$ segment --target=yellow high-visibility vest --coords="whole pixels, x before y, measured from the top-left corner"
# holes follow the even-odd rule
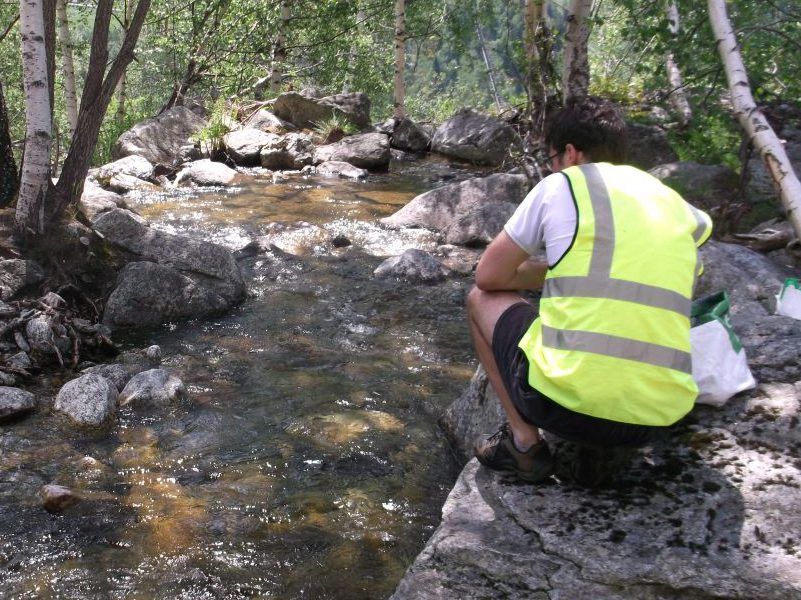
[[[700,267],[697,248],[711,235],[712,224],[709,216],[684,201],[679,194],[652,176],[634,167],[595,163],[564,169],[577,210],[577,227],[573,243],[562,258],[548,269],[543,289],[539,315],[518,343],[529,361],[529,384],[556,402],[575,412],[624,423],[661,426],[673,424],[692,409],[698,390],[691,373],[689,321],[693,289]]]

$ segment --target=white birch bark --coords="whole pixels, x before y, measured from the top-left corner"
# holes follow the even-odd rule
[[[69,126],[69,136],[71,140],[77,124],[78,112],[78,103],[72,49],[72,43],[69,26],[66,4],[66,0],[56,0],[56,8],[59,40],[61,45],[62,63],[64,79],[65,97],[65,102]]]
[[[17,229],[26,237],[29,233],[40,234],[44,231],[44,215],[45,199],[50,183],[50,152],[52,137],[52,116],[50,103],[42,0],[20,0],[20,26],[26,120],[26,135],[21,182],[15,217]]]
[[[286,60],[286,34],[291,16],[291,9],[289,0],[281,0],[280,7],[280,23],[275,42],[273,54],[273,58],[270,76],[270,89],[274,92],[280,92],[282,84],[284,64]]]
[[[367,17],[362,0],[356,0],[357,7],[355,33],[353,40],[352,40],[348,55],[348,61],[349,69],[344,81],[342,91],[344,93],[350,92],[353,84],[353,72],[356,67],[361,39],[363,35],[364,23]]]
[[[497,88],[494,65],[490,54],[486,46],[486,41],[480,23],[476,20],[475,29],[479,43],[479,47],[487,72],[488,79],[490,86],[490,90],[493,96],[494,101],[499,112],[503,110],[503,106]]]
[[[794,171],[783,145],[754,101],[748,80],[747,74],[726,9],[725,0],[708,0],[708,10],[719,53],[723,61],[735,114],[742,128],[746,131],[772,177],[783,205],[787,212],[787,217],[793,227],[796,237],[801,239],[801,183]]]
[[[589,74],[588,43],[590,32],[588,19],[591,14],[593,2],[592,0],[571,0],[567,18],[567,26],[565,36],[563,79],[563,90],[565,102],[570,97],[587,97],[589,86]]]
[[[394,107],[393,116],[395,120],[403,120],[406,116],[405,99],[405,83],[404,79],[405,69],[405,43],[406,39],[405,24],[405,0],[395,0],[395,52],[394,75],[394,92],[393,103]]]
[[[667,76],[670,87],[669,100],[679,118],[680,126],[687,127],[692,119],[692,109],[690,104],[684,86],[682,76],[674,55],[671,51],[666,54],[666,66]],[[678,7],[675,2],[669,2],[667,8],[667,14],[668,26],[675,44],[680,28],[680,23]]]

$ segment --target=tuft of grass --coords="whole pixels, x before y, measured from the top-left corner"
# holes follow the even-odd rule
[[[345,135],[357,134],[358,130],[342,113],[334,113],[330,118],[315,122],[313,122],[313,130],[324,139],[331,139],[337,136],[341,139]]]

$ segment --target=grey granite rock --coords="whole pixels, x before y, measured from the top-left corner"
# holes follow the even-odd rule
[[[447,271],[438,260],[424,251],[417,249],[409,249],[400,255],[386,259],[374,271],[374,275],[379,278],[394,277],[414,282],[435,283],[445,279]]]
[[[152,163],[173,164],[178,156],[180,148],[188,143],[190,137],[202,129],[207,123],[204,119],[185,106],[174,106],[156,117],[140,122],[120,136],[112,148],[112,157],[116,159],[132,155],[142,156]]]
[[[130,404],[136,408],[154,408],[163,407],[186,398],[187,393],[182,380],[163,369],[152,369],[142,372],[132,377],[120,394],[120,405]]]
[[[22,415],[34,409],[36,405],[36,397],[32,393],[14,387],[0,386],[0,421]]]
[[[175,186],[185,186],[189,185],[204,186],[225,186],[231,184],[235,179],[237,174],[235,170],[222,163],[212,161],[208,159],[203,159],[190,163],[181,170],[176,177],[175,182]]]
[[[349,136],[335,143],[317,147],[315,151],[315,162],[320,163],[331,161],[340,161],[349,163],[357,167],[372,170],[386,170],[390,161],[390,152],[389,139],[386,135],[379,133],[366,133]]]
[[[499,202],[484,205],[456,218],[443,232],[445,242],[451,244],[478,246],[483,246],[488,244],[502,231],[505,224],[517,208],[516,204],[509,202]]]
[[[431,140],[431,151],[478,164],[499,165],[510,158],[512,153],[522,150],[522,143],[519,136],[510,125],[501,120],[466,107],[438,127]]]
[[[71,420],[80,425],[91,426],[101,426],[115,416],[118,394],[117,388],[111,381],[95,373],[90,373],[79,377],[68,382],[61,388],[57,395],[54,407],[56,411],[66,414]]]
[[[44,281],[44,273],[41,267],[35,262],[30,260],[16,259],[8,259],[4,260],[0,260],[0,299],[4,300],[8,300],[12,298],[26,287],[35,285]]]

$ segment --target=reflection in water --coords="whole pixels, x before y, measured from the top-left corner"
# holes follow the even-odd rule
[[[112,434],[78,433],[46,407],[22,422],[0,427],[0,597],[163,598],[380,598],[388,596],[439,520],[439,509],[456,474],[449,450],[436,425],[436,416],[461,391],[473,368],[463,313],[467,277],[428,287],[373,279],[372,272],[384,257],[410,247],[433,248],[437,237],[427,232],[385,232],[375,222],[439,180],[468,175],[438,164],[426,164],[404,173],[375,176],[361,183],[296,176],[276,185],[258,176],[235,191],[182,192],[141,198],[135,205],[157,227],[212,239],[236,250],[257,238],[262,251],[240,263],[251,279],[251,296],[241,307],[215,320],[176,324],[129,339],[135,348],[156,342],[164,348],[167,367],[181,375],[190,390],[191,402],[153,414],[123,408]],[[35,497],[41,485],[54,482],[70,486],[88,499],[64,515],[47,515]],[[41,393],[51,399],[60,381],[42,382]],[[335,249],[330,240],[344,235],[352,245]]]

